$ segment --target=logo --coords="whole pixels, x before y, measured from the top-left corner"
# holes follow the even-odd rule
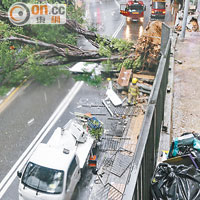
[[[20,2],[13,4],[9,9],[8,14],[10,22],[17,26],[22,26],[28,24],[64,24],[66,21],[66,5],[64,4],[27,4]]]
[[[29,22],[30,16],[30,11],[26,4],[19,2],[20,3],[16,3],[11,6],[8,12],[8,15],[11,22],[12,23],[15,25],[21,26],[27,24],[28,20]]]

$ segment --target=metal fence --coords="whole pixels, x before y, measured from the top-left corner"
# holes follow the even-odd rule
[[[150,188],[151,177],[152,177],[156,164],[160,134],[162,124],[164,116],[164,104],[167,85],[168,79],[168,73],[170,54],[171,45],[171,41],[169,37],[170,29],[167,25],[163,25],[164,27],[162,37],[166,37],[162,41],[161,48],[163,52],[161,57],[151,93],[147,110],[144,119],[142,127],[138,141],[134,158],[132,163],[130,172],[125,189],[122,200],[148,200],[152,199]]]

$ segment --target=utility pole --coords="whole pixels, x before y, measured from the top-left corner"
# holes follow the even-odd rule
[[[186,28],[187,19],[188,15],[189,5],[189,0],[185,0],[184,13],[183,21],[182,26],[182,30],[181,35],[180,39],[181,37],[181,41],[184,41]]]

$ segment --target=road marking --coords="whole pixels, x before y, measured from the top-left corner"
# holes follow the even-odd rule
[[[120,9],[120,5],[118,1],[116,0],[115,1],[115,2]]]
[[[75,96],[81,88],[83,84],[83,81],[79,82],[76,82],[74,86],[71,89],[69,93],[68,93],[49,119],[32,142],[24,152],[14,165],[1,182],[0,185],[0,199],[1,199],[16,177],[16,172],[21,170],[33,152],[41,142],[61,116],[69,105]]]
[[[8,92],[6,96],[7,96],[5,99],[0,102],[0,112],[4,109],[9,101],[10,100],[11,100],[14,95],[22,86],[23,84],[24,86],[24,83],[28,80],[24,80],[17,88],[12,88],[10,92]],[[31,81],[28,85],[27,83],[27,86],[31,83]]]
[[[31,126],[33,123],[35,119],[33,118],[27,122],[28,126]]]
[[[112,36],[112,38],[116,38],[116,37],[124,25],[125,23],[125,18],[124,17],[122,21],[121,22],[121,23]]]
[[[57,79],[58,83],[58,88],[60,89],[61,88],[60,81],[61,80]]]
[[[15,87],[14,87],[5,95],[8,96],[15,90]]]
[[[45,103],[47,103],[47,95],[45,91],[44,94]]]

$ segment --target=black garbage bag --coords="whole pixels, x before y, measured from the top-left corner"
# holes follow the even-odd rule
[[[152,178],[151,182],[152,190],[152,194],[155,200],[200,200],[200,171],[193,167],[194,166],[174,165],[170,165],[166,163],[160,163],[157,167]]]

